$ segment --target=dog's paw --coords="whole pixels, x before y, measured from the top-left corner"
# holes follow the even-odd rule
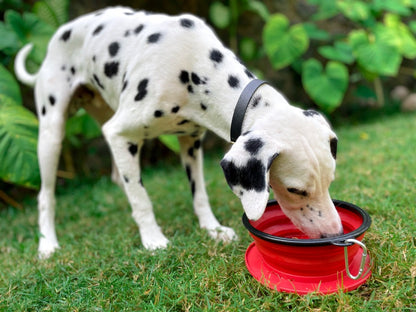
[[[142,236],[142,243],[145,248],[146,249],[152,251],[159,249],[164,249],[168,246],[169,242],[169,240],[161,233],[150,233],[150,235]]]
[[[231,228],[223,226],[219,226],[213,229],[206,229],[208,232],[209,236],[216,240],[225,242],[227,243],[233,241],[238,240],[238,237],[234,230]]]
[[[40,260],[41,259],[48,259],[56,250],[60,248],[58,243],[56,242],[50,241],[43,238],[41,238],[39,242],[38,255]]]

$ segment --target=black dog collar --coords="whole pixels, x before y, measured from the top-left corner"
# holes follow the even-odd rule
[[[250,101],[256,90],[262,85],[268,82],[258,79],[254,79],[248,83],[248,84],[243,90],[240,96],[236,105],[232,119],[231,128],[230,134],[231,142],[235,142],[241,134],[242,126],[247,108]]]

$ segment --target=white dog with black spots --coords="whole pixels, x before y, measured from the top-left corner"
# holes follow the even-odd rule
[[[66,117],[70,106],[85,106],[87,111],[102,124],[103,133],[110,147],[145,248],[152,250],[166,247],[169,242],[156,222],[151,202],[141,180],[139,157],[143,141],[165,134],[178,134],[181,150],[181,158],[189,179],[193,198],[193,207],[201,225],[214,238],[229,242],[237,237],[231,228],[220,225],[211,210],[204,184],[201,140],[207,128],[229,142],[233,114],[238,100],[243,91],[255,78],[230,50],[223,46],[212,30],[201,19],[189,14],[174,16],[137,11],[122,7],[115,7],[85,15],[60,27],[50,41],[47,54],[37,74],[29,74],[25,68],[25,60],[32,47],[28,45],[19,52],[15,62],[15,72],[22,82],[35,87],[35,97],[39,119],[38,155],[42,182],[38,200],[40,234],[39,255],[45,258],[51,255],[59,246],[55,230],[55,188],[57,167],[64,133]],[[226,179],[232,190],[240,199],[249,219],[256,220],[263,215],[269,196],[269,184],[283,210],[296,226],[312,238],[337,235],[342,232],[342,224],[327,190],[334,177],[337,138],[324,118],[314,111],[307,111],[291,106],[282,95],[268,84],[262,84],[253,93],[242,121],[241,134],[221,162]]]

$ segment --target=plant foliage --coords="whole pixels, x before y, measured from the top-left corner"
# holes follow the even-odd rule
[[[36,188],[39,184],[39,171],[37,165],[36,145],[37,137],[37,128],[38,126],[36,117],[29,111],[23,107],[20,92],[17,83],[11,74],[0,64],[0,160],[0,178],[5,181],[21,185],[32,188]]]
[[[396,77],[404,59],[416,59],[415,23],[407,25],[403,20],[414,12],[416,8],[416,2],[405,0],[338,0],[334,1],[318,0],[309,0],[308,3],[316,7],[316,12],[308,20],[301,23],[290,24],[287,18],[280,13],[272,15],[267,21],[263,31],[263,40],[266,52],[274,68],[280,69],[289,65],[299,69],[298,63],[305,63],[300,67],[303,85],[306,91],[313,101],[323,110],[329,113],[336,109],[341,103],[351,81],[351,76],[360,77],[359,81],[372,81],[379,86],[383,77]],[[343,34],[327,31],[317,26],[336,16],[342,16],[353,26]],[[319,56],[307,47],[313,47],[326,64],[325,72],[314,57]],[[383,93],[376,92],[379,103],[383,103]]]
[[[12,8],[8,7],[4,14],[4,20],[0,22],[0,65],[0,180],[31,188],[38,188],[40,182],[36,148],[37,148],[38,123],[35,115],[22,105],[22,99],[18,84],[13,75],[9,72],[8,68],[12,68],[12,60],[14,56],[21,47],[29,42],[34,44],[35,48],[28,61],[28,67],[32,70],[37,70],[46,53],[47,44],[57,26],[44,22],[35,12],[24,11],[20,13],[14,9],[20,9],[25,6],[19,1],[10,4]],[[46,0],[35,3],[37,7],[47,6],[60,7],[64,8],[68,4],[67,0],[52,1]],[[64,17],[60,12],[59,16]],[[62,8],[57,10],[61,12]]]

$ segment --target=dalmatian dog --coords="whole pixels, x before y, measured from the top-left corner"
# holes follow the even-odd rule
[[[225,140],[231,141],[230,132],[233,127],[236,133],[235,142],[221,162],[226,179],[232,190],[241,200],[243,208],[249,219],[256,220],[262,216],[269,198],[269,185],[284,211],[297,227],[313,238],[332,236],[342,232],[341,222],[327,190],[334,177],[337,138],[324,118],[315,111],[301,109],[291,106],[281,94],[268,84],[259,82],[219,40],[210,28],[201,19],[189,14],[174,16],[137,11],[123,7],[113,7],[82,16],[60,27],[50,41],[46,57],[37,74],[30,74],[25,68],[25,61],[33,46],[27,45],[20,51],[15,61],[15,73],[21,81],[34,87],[39,125],[38,155],[42,182],[38,202],[40,232],[39,255],[45,259],[59,247],[54,225],[56,174],[67,113],[73,105],[83,105],[102,125],[102,131],[109,145],[125,191],[132,209],[132,215],[138,226],[143,246],[150,250],[166,247],[169,242],[156,222],[151,203],[142,182],[139,163],[140,150],[145,139],[155,138],[162,134],[177,134],[181,148],[181,158],[189,180],[193,198],[193,206],[201,227],[217,240],[230,241],[237,237],[231,228],[220,225],[210,208],[203,177],[201,140],[207,128]],[[240,100],[246,104],[244,109],[236,113],[236,103]]]

